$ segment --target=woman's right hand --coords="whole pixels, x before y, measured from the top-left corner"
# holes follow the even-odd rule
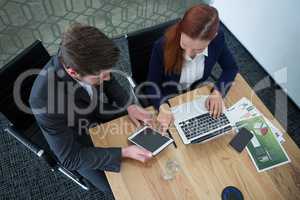
[[[157,120],[159,124],[159,128],[164,134],[167,131],[170,125],[173,121],[173,115],[168,104],[162,104],[159,109],[159,113],[157,119]]]

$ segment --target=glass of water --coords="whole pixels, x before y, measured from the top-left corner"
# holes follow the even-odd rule
[[[163,179],[166,180],[171,180],[175,177],[177,173],[180,169],[180,166],[176,160],[168,160],[165,165],[165,173],[162,174]]]

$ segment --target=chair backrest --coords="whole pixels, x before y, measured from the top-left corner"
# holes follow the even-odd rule
[[[72,172],[66,169],[59,164],[57,164],[57,159],[51,151],[45,139],[42,134],[40,134],[39,130],[34,132],[35,135],[25,135],[25,133],[29,134],[34,131],[26,131],[29,127],[32,128],[32,125],[36,123],[33,114],[23,112],[16,104],[13,94],[14,86],[17,79],[25,72],[32,69],[39,71],[47,64],[51,57],[40,41],[36,41],[19,54],[11,61],[0,69],[0,129],[10,122],[14,125],[9,129],[9,133],[37,155],[42,156],[52,169],[56,169],[62,173],[84,189],[88,190],[86,184],[82,182],[82,177],[76,172]],[[32,86],[38,74],[35,74],[25,78],[21,85],[21,98],[27,107],[29,108],[29,98]],[[42,148],[43,153],[41,153],[40,148]]]
[[[13,93],[14,87],[17,79],[22,74],[28,70],[33,69],[42,69],[45,64],[51,59],[49,54],[40,41],[35,41],[34,43],[24,50],[19,54],[12,60],[7,64],[0,69],[0,110],[15,126],[19,131],[24,131],[35,122],[34,116],[25,112],[18,107],[15,101]],[[37,75],[36,74],[28,77],[23,81],[20,88],[21,94],[21,99],[29,109],[29,104],[28,102],[30,94],[31,89],[34,81]]]
[[[162,36],[167,28],[179,21],[179,18],[154,26],[138,31],[128,34],[128,46],[131,65],[132,77],[136,83],[138,85],[146,81],[147,79],[148,70],[151,53],[154,42]]]

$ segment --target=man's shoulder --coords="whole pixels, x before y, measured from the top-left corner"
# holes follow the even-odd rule
[[[42,102],[42,101],[47,99],[48,91],[47,93],[48,89],[49,78],[54,77],[56,68],[55,63],[54,61],[55,57],[52,57],[48,62],[42,69],[38,74],[32,86],[30,95],[29,100],[30,103],[32,103],[36,101]]]

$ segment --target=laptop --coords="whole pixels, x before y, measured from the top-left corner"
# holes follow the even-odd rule
[[[177,130],[184,144],[197,143],[203,143],[221,136],[229,132],[232,128],[232,127],[226,115],[226,113],[222,113],[220,117],[216,119],[212,118],[205,106],[205,102],[208,96],[201,96],[195,100],[185,103],[175,107],[172,107],[171,110],[174,116],[174,123]]]

